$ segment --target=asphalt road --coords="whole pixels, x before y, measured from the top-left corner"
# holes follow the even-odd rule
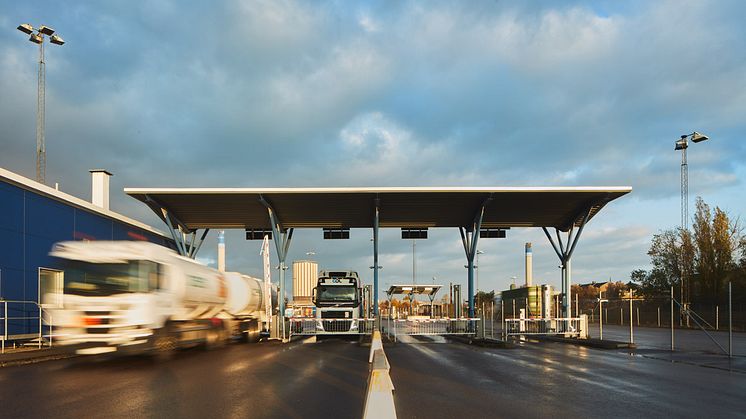
[[[328,340],[317,343],[293,343],[283,346],[277,343],[235,344],[209,352],[197,349],[179,352],[171,361],[158,362],[146,357],[131,357],[102,361],[64,360],[0,369],[0,417],[12,418],[35,417],[76,418],[133,418],[137,417],[180,418],[232,417],[241,418],[359,418],[362,412],[368,371],[368,348],[359,346],[356,342]]]
[[[515,349],[484,348],[455,343],[409,343],[386,344],[385,348],[391,367],[392,380],[396,388],[395,401],[399,418],[486,418],[519,417],[523,418],[570,417],[694,417],[723,418],[746,417],[746,374],[658,360],[619,352],[599,350],[558,343],[543,342],[539,344],[527,344]]]

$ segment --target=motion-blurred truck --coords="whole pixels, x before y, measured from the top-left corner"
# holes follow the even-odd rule
[[[64,267],[64,291],[62,307],[52,312],[55,343],[63,345],[83,344],[76,351],[81,354],[94,354],[110,352],[149,351],[168,354],[174,348],[198,345],[215,347],[234,337],[250,342],[258,340],[271,313],[265,313],[265,299],[268,294],[275,300],[277,292],[257,279],[238,273],[225,273],[205,266],[162,246],[146,242],[122,241],[105,242],[101,241],[85,242],[60,242],[54,246],[50,255],[61,259]]]

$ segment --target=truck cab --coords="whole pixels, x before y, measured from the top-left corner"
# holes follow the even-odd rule
[[[319,274],[317,285],[313,290],[313,302],[316,307],[317,332],[323,334],[356,334],[360,332],[361,310],[362,306],[361,301],[362,296],[360,280],[356,271],[326,271],[322,270]]]

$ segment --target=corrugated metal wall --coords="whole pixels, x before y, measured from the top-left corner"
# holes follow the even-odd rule
[[[318,263],[314,261],[294,261],[292,274],[293,276],[293,301],[296,302],[311,303],[312,291],[316,285],[318,277]]]
[[[0,181],[0,299],[11,300],[38,301],[39,284],[38,271],[39,267],[60,269],[58,262],[48,255],[54,243],[69,240],[132,240],[136,238],[143,239],[173,248],[171,241],[147,231],[67,204],[38,194],[34,192]],[[9,334],[26,333],[35,333],[38,328],[37,321],[15,321],[8,326]],[[29,310],[36,310],[34,306],[29,305]],[[0,323],[0,333],[3,333],[2,326]]]

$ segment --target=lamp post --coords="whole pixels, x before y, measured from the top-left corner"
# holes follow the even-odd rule
[[[675,141],[675,150],[681,150],[680,182],[681,204],[681,227],[682,231],[688,231],[688,191],[689,187],[688,183],[688,173],[687,150],[689,146],[689,139],[694,143],[698,143],[709,139],[709,137],[695,131],[694,133],[681,135],[679,140]],[[687,286],[687,280],[684,267],[684,262],[682,258],[681,266],[680,293],[681,305],[686,307],[686,300],[689,296],[684,294]]]
[[[46,161],[45,134],[45,74],[44,45],[47,35],[50,42],[57,45],[62,45],[66,42],[51,28],[43,25],[36,29],[29,24],[25,23],[18,26],[18,30],[31,36],[28,40],[39,45],[39,61],[37,93],[37,109],[36,132],[37,157],[36,162],[36,180],[41,183],[45,183]]]

